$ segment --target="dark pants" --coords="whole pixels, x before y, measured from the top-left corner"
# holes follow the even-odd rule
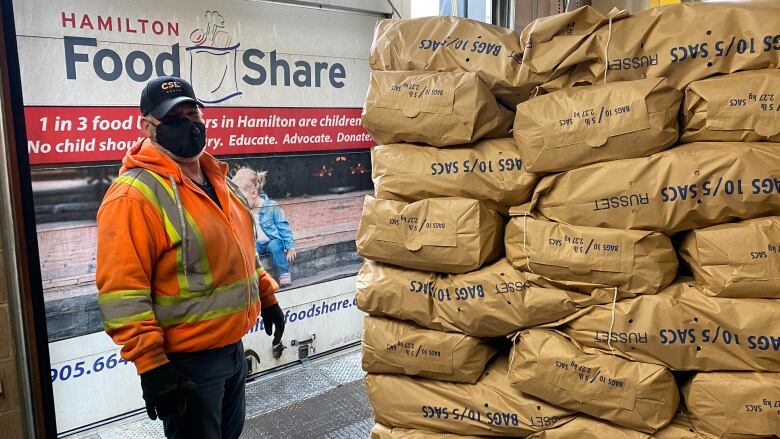
[[[197,388],[187,394],[187,413],[183,416],[176,415],[163,419],[165,435],[170,439],[237,439],[243,429],[245,413],[245,381],[247,374],[247,366],[244,356],[244,345],[240,342],[221,348],[189,353],[169,353],[168,358],[180,371],[196,383]]]

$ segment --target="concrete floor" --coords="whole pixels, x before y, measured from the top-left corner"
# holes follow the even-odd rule
[[[297,365],[247,383],[247,416],[242,439],[266,438],[271,439],[291,439],[322,438],[327,439],[368,438],[374,420],[363,383],[364,374],[360,365],[360,348],[356,347]],[[144,413],[109,426],[67,437],[71,439],[164,439],[161,423],[149,420]]]

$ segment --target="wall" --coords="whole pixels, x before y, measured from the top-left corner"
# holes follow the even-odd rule
[[[20,338],[16,332],[20,327],[15,318],[20,315],[19,290],[8,275],[15,272],[16,263],[13,259],[15,254],[13,247],[14,237],[10,235],[12,228],[12,201],[6,169],[0,169],[0,202],[0,433],[3,438],[15,439],[24,437],[25,419],[22,410],[28,411],[32,407],[23,405],[20,382],[18,362],[22,356],[17,350],[17,340]],[[5,130],[9,115],[7,102],[3,102],[0,112],[0,166],[7,167],[9,158],[6,148],[8,140]],[[2,36],[0,36],[0,53],[4,43]],[[2,85],[3,80],[0,78],[0,89],[7,90]],[[13,303],[8,301],[13,294]]]
[[[625,9],[632,13],[647,9],[648,0],[592,0],[592,6],[604,14],[608,13],[612,8]]]
[[[15,344],[11,330],[11,316],[8,299],[8,286],[4,271],[0,268],[0,430],[4,438],[23,438],[22,427],[23,423],[21,411],[20,394],[18,390],[18,381],[16,363],[16,353]],[[2,247],[2,241],[0,241],[0,267],[4,267],[7,253]]]

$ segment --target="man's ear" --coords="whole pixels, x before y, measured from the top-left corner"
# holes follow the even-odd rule
[[[141,131],[144,136],[150,138],[154,138],[155,136],[155,127],[152,122],[148,119],[144,117],[144,118],[141,119]]]

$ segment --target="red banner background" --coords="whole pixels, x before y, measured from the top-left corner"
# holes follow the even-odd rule
[[[357,149],[369,148],[375,144],[360,123],[360,108],[273,108],[213,107],[204,109],[207,126],[208,152],[216,156]],[[127,149],[140,138],[140,115],[137,107],[47,107],[25,106],[29,155],[31,165],[78,163],[121,160]]]

